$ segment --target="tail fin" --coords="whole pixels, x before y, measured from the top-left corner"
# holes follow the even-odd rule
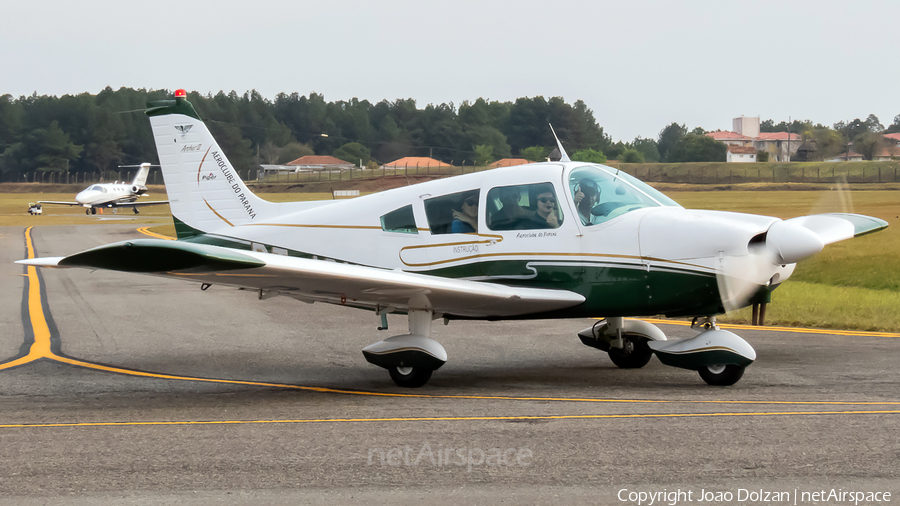
[[[184,90],[177,90],[174,100],[150,101],[146,113],[150,119],[170,206],[179,234],[179,238],[199,232],[224,231],[232,227],[260,221],[275,214],[277,205],[261,199],[250,192],[186,97]],[[180,222],[188,227],[179,227]]]
[[[131,185],[139,187],[145,186],[151,166],[151,163],[142,163]]]

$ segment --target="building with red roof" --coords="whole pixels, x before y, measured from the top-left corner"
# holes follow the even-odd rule
[[[528,164],[533,162],[523,158],[506,158],[493,162],[487,166],[491,168],[495,168],[513,166]]]
[[[798,133],[778,132],[760,132],[760,126],[759,117],[750,117],[743,116],[733,119],[733,125],[734,131],[726,131],[708,132],[707,136],[731,146],[752,146],[757,151],[767,151],[770,156],[770,160],[779,162],[790,161],[790,157],[796,153],[802,142],[802,138]]]
[[[382,168],[395,169],[437,167],[451,167],[451,165],[429,157],[405,157],[383,165]]]

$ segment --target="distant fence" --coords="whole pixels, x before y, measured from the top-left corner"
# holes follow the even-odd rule
[[[760,183],[826,183],[836,181],[845,181],[851,183],[900,183],[900,161],[870,162],[742,163],[619,164],[613,160],[607,164],[645,181],[665,183],[720,184]],[[409,165],[401,167],[368,169],[360,168],[337,170],[319,170],[284,173],[265,173],[261,170],[245,169],[237,171],[243,181],[265,183],[307,183],[325,181],[341,181],[362,180],[398,176],[426,176],[445,177],[489,170],[491,166],[423,166]],[[130,183],[135,175],[133,171],[123,172],[62,173],[40,171],[18,175],[0,174],[0,182],[42,183],[51,184],[86,184],[118,181]],[[163,184],[162,177],[158,170],[152,170],[146,184]]]

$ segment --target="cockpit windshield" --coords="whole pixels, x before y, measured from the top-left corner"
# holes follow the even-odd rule
[[[86,190],[95,191],[99,191],[105,193],[106,193],[106,189],[100,185],[94,185],[90,187]]]
[[[672,206],[680,207],[677,203],[643,182],[621,171],[608,171],[596,166],[585,166],[571,170],[569,178],[569,187],[581,221],[586,226],[602,223],[606,221],[631,211],[647,207]]]

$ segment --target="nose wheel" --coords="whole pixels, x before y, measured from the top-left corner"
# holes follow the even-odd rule
[[[724,365],[718,365],[712,365],[701,367],[698,371],[701,377],[707,384],[715,386],[729,386],[739,382],[746,367],[732,364]]]
[[[406,388],[417,388],[426,384],[432,376],[433,370],[421,367],[410,367],[398,366],[389,368],[389,373],[392,379],[398,386]]]

